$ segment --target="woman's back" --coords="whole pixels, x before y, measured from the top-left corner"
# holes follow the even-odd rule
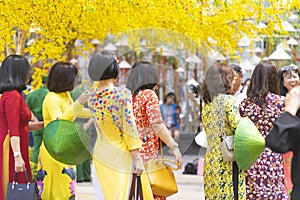
[[[247,199],[264,199],[268,198],[277,199],[287,199],[284,183],[283,164],[282,155],[274,152],[267,148],[266,148],[260,156],[247,172],[246,181]],[[254,123],[264,138],[266,138],[273,126],[273,122],[279,117],[281,113],[284,109],[284,97],[274,94],[269,92],[266,97],[265,105],[258,105],[246,98],[239,106],[241,117],[249,117]]]

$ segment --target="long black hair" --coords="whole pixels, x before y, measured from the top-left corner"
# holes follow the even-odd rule
[[[0,68],[0,92],[1,94],[6,91],[9,91],[16,90],[20,92],[26,89],[26,81],[28,81],[30,77],[29,78],[30,75],[31,67],[28,61],[25,57],[18,55],[10,55],[4,59]]]

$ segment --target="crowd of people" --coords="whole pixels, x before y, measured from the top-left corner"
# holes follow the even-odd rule
[[[95,172],[94,178],[98,199],[128,199],[133,174],[137,174],[141,179],[144,199],[163,200],[167,197],[153,194],[144,167],[146,161],[158,159],[159,140],[169,148],[180,168],[182,164],[182,157],[178,144],[180,136],[179,130],[180,120],[179,116],[180,110],[174,93],[167,93],[161,106],[156,91],[159,86],[157,69],[153,63],[142,61],[135,63],[130,71],[125,88],[115,86],[120,71],[117,59],[112,54],[98,52],[93,55],[89,63],[88,74],[95,84],[87,89],[78,87],[78,92],[74,91],[78,74],[78,68],[69,62],[56,62],[51,68],[45,86],[38,90],[30,93],[25,100],[23,92],[31,75],[31,67],[26,58],[18,55],[11,55],[5,58],[0,67],[0,140],[2,147],[0,151],[0,200],[4,200],[8,182],[12,182],[14,174],[26,170],[32,180],[30,161],[48,173],[43,181],[44,187],[40,194],[43,200],[63,200],[75,198],[75,181],[61,172],[66,169],[76,172],[81,181],[90,181],[91,170]],[[204,193],[206,199],[288,199],[290,194],[292,200],[300,198],[299,165],[299,157],[300,99],[299,72],[296,66],[283,67],[278,71],[270,61],[262,61],[256,66],[250,79],[243,80],[243,69],[237,64],[216,63],[208,68],[200,92],[203,104],[201,121],[207,137],[207,147],[204,164]],[[93,169],[90,168],[91,159],[87,159],[82,165],[73,166],[60,162],[53,158],[46,148],[42,136],[44,127],[53,121],[62,119],[74,122],[77,118],[86,131],[93,123],[98,136],[93,147]],[[223,135],[233,135],[242,116],[252,120],[261,134],[266,140],[266,147],[253,165],[246,171],[239,169],[237,162],[224,162],[219,146]],[[33,131],[34,141],[33,153],[29,159],[28,146],[28,131]],[[26,183],[26,178],[23,173],[18,173],[20,183]]]

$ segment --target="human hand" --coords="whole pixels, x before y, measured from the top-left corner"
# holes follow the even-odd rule
[[[23,172],[25,168],[25,163],[21,155],[20,155],[16,157],[15,160],[15,172]]]
[[[84,105],[87,101],[86,93],[84,91],[79,97],[77,100],[81,105]]]
[[[133,173],[136,173],[138,177],[139,176],[140,176],[145,169],[144,168],[143,160],[142,159],[139,153],[139,150],[137,149],[133,150],[131,152],[133,160],[133,164],[134,166]]]
[[[179,165],[180,170],[182,167],[182,156],[180,151],[178,147],[175,147],[172,151],[175,158],[175,160]]]
[[[39,130],[44,128],[44,122],[43,121],[39,121],[37,122],[29,122],[28,129],[30,131],[34,131]]]
[[[133,159],[134,164],[134,168],[133,173],[136,173],[138,177],[139,176],[144,172],[142,171],[146,170],[144,169],[144,165],[141,157],[139,155],[138,157]]]
[[[285,106],[285,111],[291,113],[292,115],[296,115],[297,112],[300,108],[300,86],[298,86],[294,88],[286,95],[285,103],[286,107]]]
[[[87,131],[90,125],[88,122],[86,123],[84,123],[83,126],[84,131]]]

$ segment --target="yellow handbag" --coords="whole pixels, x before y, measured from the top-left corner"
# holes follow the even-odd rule
[[[167,197],[172,195],[178,192],[178,189],[175,177],[173,171],[174,170],[178,170],[179,168],[179,164],[171,160],[163,159],[158,159],[156,160],[150,160],[144,163],[145,169],[152,191],[153,194]],[[177,166],[175,168],[170,165],[166,163],[168,162],[172,163]]]

